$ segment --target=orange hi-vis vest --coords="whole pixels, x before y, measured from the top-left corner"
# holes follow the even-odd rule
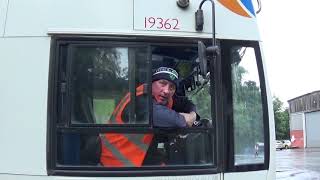
[[[100,162],[103,166],[110,167],[141,167],[144,159],[146,155],[148,149],[151,143],[153,138],[153,134],[134,134],[112,133],[106,133],[101,136],[101,151]],[[112,113],[109,123],[116,124],[123,124],[125,123],[122,118],[122,114],[125,108],[130,102],[130,93],[127,93],[124,98],[122,98],[120,102]],[[146,85],[144,84],[136,87],[136,98],[146,93]],[[171,98],[167,106],[172,109],[173,102]]]

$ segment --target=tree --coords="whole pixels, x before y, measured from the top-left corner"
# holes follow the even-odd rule
[[[77,79],[77,88],[82,88],[83,90],[87,90],[92,91],[92,88],[96,89],[103,89],[104,91],[107,89],[112,90],[116,90],[120,89],[127,84],[127,75],[128,67],[120,67],[121,61],[121,50],[118,48],[107,48],[85,47],[79,47],[75,50],[74,59],[74,74]],[[113,82],[112,86],[110,86],[110,82]]]
[[[288,108],[284,108],[283,106],[283,102],[277,97],[273,97],[273,103],[274,115],[275,123],[276,135],[276,139],[289,139],[289,117]]]

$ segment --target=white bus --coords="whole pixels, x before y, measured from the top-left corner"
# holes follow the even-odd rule
[[[234,180],[255,179],[275,179],[274,123],[271,97],[268,84],[260,37],[258,31],[256,15],[252,0],[203,0],[66,0],[0,0],[0,156],[0,179],[30,179],[35,180],[52,179],[195,179]],[[152,71],[159,66],[168,66],[177,70],[180,77],[176,92],[176,96],[187,96],[196,106],[199,117],[196,126],[187,128],[160,128],[153,125],[151,82]],[[144,158],[139,165],[122,163],[120,159],[116,166],[105,166],[101,161],[103,143],[100,136],[117,134],[132,138],[147,134],[153,134],[152,148],[148,146],[147,153],[154,151],[153,155]],[[128,121],[124,123],[112,123],[110,119],[121,100],[129,92],[130,97]],[[141,84],[146,84],[143,101],[136,99],[136,87]],[[123,144],[124,150],[130,153],[129,147]],[[137,154],[131,153],[130,158],[137,158]],[[120,151],[119,157],[123,157]]]

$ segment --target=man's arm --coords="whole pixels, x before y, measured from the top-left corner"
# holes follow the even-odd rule
[[[174,96],[173,99],[174,97],[173,103],[174,101],[173,108],[174,110],[178,112],[182,115],[183,115],[186,121],[188,126],[191,127],[196,119],[200,118],[198,114],[197,116],[196,109],[196,107],[191,100],[184,96]]]
[[[196,112],[192,111],[189,113],[178,113],[181,114],[183,116],[184,116],[186,122],[189,127],[191,127],[196,119],[197,119],[197,115]]]
[[[172,110],[165,106],[157,104],[158,103],[153,102],[153,125],[157,127],[185,127],[187,126],[187,122],[184,116],[181,114],[173,110]]]

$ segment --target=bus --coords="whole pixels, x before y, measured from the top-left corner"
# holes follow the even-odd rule
[[[257,22],[256,1],[246,0],[94,0],[87,1],[80,0],[0,0],[0,112],[0,179],[31,179],[35,180],[50,179],[167,179],[212,179],[216,180],[267,179],[275,179],[275,137],[272,99],[268,83],[266,69]],[[199,117],[192,127],[179,128],[175,127],[156,127],[153,123],[153,104],[151,88],[153,70],[162,66],[171,67],[179,73],[179,83],[176,88],[176,95],[186,97],[195,104]],[[131,163],[123,157],[122,151],[130,152],[129,146],[122,144],[124,148],[120,151],[109,150],[120,158],[117,166],[107,166],[101,163],[102,146],[106,145],[102,140],[102,136],[115,135],[122,135],[128,138],[138,138],[149,134],[153,135],[153,152],[158,154],[149,157],[150,162],[146,163],[146,153],[140,164]],[[125,94],[129,94],[127,123],[114,123],[110,120]],[[138,91],[136,86],[147,85],[143,92],[144,100],[140,101],[135,95]],[[148,152],[152,147],[142,143],[135,146],[144,146]],[[131,152],[130,157],[136,159],[139,155]],[[256,144],[261,144],[257,153]]]

